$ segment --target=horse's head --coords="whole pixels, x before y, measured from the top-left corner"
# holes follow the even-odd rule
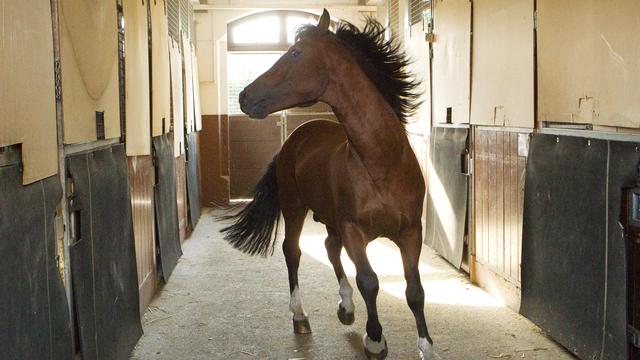
[[[323,61],[324,52],[327,48],[324,35],[329,33],[330,15],[325,9],[317,25],[312,31],[296,41],[280,59],[267,71],[246,87],[239,95],[239,102],[242,111],[253,118],[263,119],[270,113],[297,106],[308,106],[316,103],[326,89],[328,81],[328,71]]]

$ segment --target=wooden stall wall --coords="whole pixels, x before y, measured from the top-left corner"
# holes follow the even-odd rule
[[[117,13],[115,1],[98,2],[90,0],[59,0],[60,33],[60,54],[64,118],[64,140],[65,144],[95,141],[99,136],[106,139],[120,137],[118,62]],[[99,124],[99,118],[103,118],[103,123]]]
[[[203,129],[200,134],[200,165],[202,176],[201,187],[202,185],[202,205],[206,207],[215,206],[227,206],[230,200],[229,151],[229,119],[227,115],[203,115]]]
[[[230,195],[232,199],[252,197],[252,191],[254,186],[262,176],[270,162],[280,149],[282,141],[281,127],[277,124],[281,121],[280,115],[271,115],[260,121],[255,121],[244,115],[230,116],[229,123],[229,135],[230,181]]]
[[[470,78],[471,28],[471,0],[435,0],[434,30],[435,40],[433,44],[432,87],[433,91],[432,95],[433,103],[432,107],[433,123],[469,123]]]
[[[133,227],[137,266],[138,284],[140,295],[140,309],[141,315],[149,304],[155,292],[157,282],[154,216],[154,196],[153,191],[155,180],[155,172],[152,156],[127,156],[133,223]]]
[[[175,158],[175,166],[176,188],[177,209],[179,233],[181,244],[186,240],[188,220],[187,217],[187,212],[186,167],[186,156],[183,154]]]
[[[518,310],[520,303],[520,275],[524,189],[524,180],[529,134],[500,130],[491,130],[477,126],[474,131],[474,188],[473,197],[475,246],[472,249],[471,272],[472,280],[499,297],[512,308]]]
[[[504,300],[511,308],[518,310],[520,302],[520,265],[522,242],[523,191],[529,129],[534,127],[534,1],[476,0],[473,4],[473,34],[471,98],[470,121],[475,125],[473,141],[474,175],[472,197],[471,247],[470,270],[473,281]]]
[[[546,121],[592,124],[632,128],[640,127],[640,56],[640,43],[637,38],[640,28],[638,17],[640,13],[640,2],[633,0],[623,0],[612,3],[595,0],[571,0],[565,1],[537,0],[537,28],[539,121]]]
[[[25,185],[58,173],[57,158],[56,115],[54,79],[54,63],[51,9],[49,2],[45,1],[23,3],[19,1],[3,1],[3,19],[1,36],[2,48],[0,55],[0,112],[0,147],[17,144],[21,144],[23,170],[22,181]]]

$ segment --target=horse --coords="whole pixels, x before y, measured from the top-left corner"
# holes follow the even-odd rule
[[[418,335],[417,346],[422,359],[439,359],[433,348],[424,315],[424,293],[418,268],[422,242],[421,218],[425,185],[419,164],[409,143],[404,125],[418,106],[417,83],[406,70],[409,60],[396,41],[385,39],[385,28],[374,19],[368,18],[362,30],[347,22],[341,22],[335,32],[329,31],[330,15],[325,9],[317,24],[304,26],[298,29],[295,42],[273,66],[245,88],[239,95],[240,109],[254,119],[264,119],[268,114],[296,106],[308,106],[320,101],[330,105],[339,122],[316,120],[301,125],[288,138],[255,187],[252,201],[239,211],[224,218],[234,223],[221,230],[226,241],[239,250],[252,255],[272,255],[276,242],[276,234],[281,213],[284,220],[284,240],[282,246],[288,271],[290,298],[290,309],[293,314],[293,327],[296,334],[310,333],[311,329],[307,314],[303,308],[298,281],[298,270],[301,253],[299,239],[307,213],[311,209],[315,220],[324,224],[327,230],[325,246],[339,284],[338,318],[345,326],[354,323],[353,290],[341,264],[340,255],[343,247],[356,267],[356,284],[365,302],[368,316],[363,342],[366,355],[373,359],[385,359],[389,350],[377,314],[376,300],[379,289],[379,281],[367,258],[366,249],[368,243],[379,237],[390,238],[400,249],[406,283],[406,300],[415,318]]]

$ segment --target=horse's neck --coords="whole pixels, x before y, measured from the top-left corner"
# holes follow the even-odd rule
[[[408,143],[404,129],[395,114],[382,95],[360,68],[346,67],[350,71],[345,71],[334,77],[330,90],[331,94],[327,94],[327,101],[332,107],[337,118],[342,124],[349,140],[361,160],[374,181],[385,181],[400,164]]]

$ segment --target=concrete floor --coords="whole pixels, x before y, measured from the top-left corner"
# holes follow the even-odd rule
[[[215,210],[205,210],[195,232],[183,246],[184,253],[170,280],[158,294],[145,314],[143,324],[145,333],[131,355],[132,359],[364,359],[361,341],[365,326],[366,312],[362,298],[355,292],[356,322],[351,326],[343,326],[337,318],[338,285],[324,249],[325,227],[308,219],[300,242],[303,253],[300,270],[300,288],[313,331],[313,335],[294,335],[288,305],[289,298],[286,266],[280,250],[271,258],[250,257],[232,248],[223,241],[218,231],[221,226],[214,220]],[[468,282],[465,276],[454,269],[427,247],[422,247],[421,272],[427,300],[425,307],[428,326],[438,352],[444,360],[505,359],[574,359],[561,347],[541,333],[535,325],[502,305],[499,301]],[[371,262],[379,277],[381,289],[378,298],[379,317],[389,346],[389,359],[417,359],[415,322],[403,296],[405,287],[400,256],[394,244],[386,240],[378,240],[370,244],[368,251]],[[343,252],[343,263],[355,289],[354,268]]]

